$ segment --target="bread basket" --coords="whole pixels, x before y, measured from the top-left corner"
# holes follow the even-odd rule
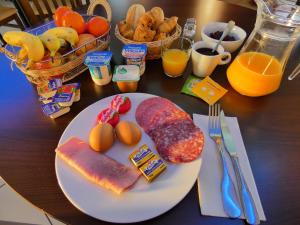
[[[173,41],[179,37],[180,37],[182,30],[181,26],[177,24],[174,30],[170,36],[163,40],[154,41],[150,42],[138,42],[128,39],[125,38],[120,34],[118,26],[116,24],[115,31],[115,36],[124,44],[141,44],[143,43],[147,45],[147,52],[146,59],[150,60],[157,59],[161,58],[161,49],[163,44],[166,45],[171,45]],[[164,19],[167,20],[167,18]]]
[[[91,44],[91,42],[95,43],[95,48],[88,51],[103,50],[108,48],[110,40],[110,33],[111,25],[110,25],[108,31],[104,34],[70,51],[63,55],[59,56],[39,62],[40,66],[41,65],[46,65],[56,60],[60,62],[58,66],[52,66],[49,68],[45,69],[41,66],[41,69],[26,69],[26,62],[20,62],[17,56],[20,48],[8,45],[7,44],[4,48],[0,48],[0,52],[4,53],[8,58],[12,60],[16,65],[26,76],[29,81],[33,83],[38,85],[52,78],[57,77],[61,78],[63,82],[65,82],[72,79],[86,70],[87,68],[83,63],[85,56],[87,52],[86,50],[87,46]],[[87,10],[87,15],[82,15],[85,21],[88,20],[94,16],[94,10],[97,5],[102,5],[106,12],[107,18],[101,17],[104,19],[110,24],[112,14],[110,6],[106,0],[92,0]],[[36,35],[40,35],[49,29],[55,27],[54,21],[50,22],[26,32]],[[78,51],[84,51],[85,53],[78,56],[76,53]]]

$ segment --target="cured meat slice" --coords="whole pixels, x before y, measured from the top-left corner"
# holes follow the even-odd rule
[[[165,109],[168,109],[176,107],[173,103],[166,99],[158,97],[155,97],[144,100],[142,103],[141,102],[137,108],[135,116],[137,121],[141,127],[146,128],[151,124],[151,120],[153,116],[155,116],[156,113],[161,111]]]
[[[193,161],[200,155],[203,148],[204,142],[203,134],[199,128],[195,126],[192,120],[188,114],[180,109],[170,101],[166,99],[158,97],[153,98],[141,102],[136,111],[136,119],[139,124],[155,143],[158,153],[166,160],[170,162],[177,163]]]
[[[154,127],[168,121],[172,121],[174,119],[186,118],[191,120],[190,116],[185,112],[181,110],[175,105],[170,101],[166,99],[158,97],[154,97],[146,100],[141,103],[138,107],[136,111],[136,119],[139,124],[146,132],[153,129]]]
[[[195,160],[201,153],[204,143],[204,139],[203,134],[199,128],[194,125],[192,121],[184,119],[162,124],[157,127],[149,133],[149,135],[155,143],[158,153],[166,160],[170,162],[176,163],[187,162]]]
[[[91,181],[99,185],[115,192],[119,194],[125,190],[129,188],[139,179],[140,173],[136,169],[126,166],[103,154],[96,153],[95,151],[91,150],[88,144],[81,140],[75,137],[72,137],[66,142],[60,146],[57,147],[56,152],[60,158],[61,158],[70,165]]]

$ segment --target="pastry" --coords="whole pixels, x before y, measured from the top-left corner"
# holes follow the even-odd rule
[[[145,27],[151,28],[151,30],[154,26],[156,21],[151,12],[149,11],[145,13],[140,17],[138,24],[139,25],[137,26],[142,25]]]
[[[134,33],[133,39],[134,41],[143,42],[148,42],[152,41],[156,33],[156,31],[152,30],[148,27],[146,27],[141,24],[139,24]]]
[[[127,23],[125,22],[127,21],[122,21],[118,23],[118,26],[120,34],[124,37],[128,39],[132,39],[131,40],[133,39],[134,31],[132,27]]]
[[[153,41],[163,40],[167,38],[167,33],[157,33],[154,38]]]
[[[173,16],[173,17],[170,18],[165,21],[159,25],[158,30],[161,33],[169,33],[175,28],[177,23],[178,17]]]
[[[153,7],[150,11],[152,15],[155,19],[155,27],[153,28],[157,29],[160,24],[164,22],[164,14],[163,10],[159,7]]]
[[[125,22],[129,25],[134,29],[137,27],[138,22],[140,18],[145,12],[145,8],[140,4],[134,4],[132,5],[131,5],[127,12],[126,18]]]

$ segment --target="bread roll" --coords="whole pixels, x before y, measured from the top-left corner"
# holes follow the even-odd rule
[[[158,30],[161,33],[169,33],[175,28],[177,23],[178,17],[177,17],[174,16],[169,19],[165,21],[159,25]]]
[[[133,38],[134,31],[133,28],[124,21],[120,22],[118,24],[119,31],[122,36],[128,39],[132,40]]]
[[[168,35],[165,33],[157,33],[154,38],[153,41],[163,40],[167,38]]]
[[[159,7],[153,7],[150,11],[152,15],[155,19],[155,29],[157,29],[160,24],[164,22],[164,14],[163,10]]]
[[[137,26],[138,22],[140,18],[145,12],[145,8],[140,4],[134,4],[130,6],[127,12],[126,19],[126,23],[131,26],[132,26],[134,30]]]

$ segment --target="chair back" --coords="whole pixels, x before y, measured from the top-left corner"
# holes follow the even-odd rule
[[[69,6],[74,10],[86,9],[90,2],[89,0],[84,1],[82,0],[59,0],[61,1],[55,0],[21,0],[17,1],[25,16],[30,24],[30,26],[35,26],[39,24],[43,23],[48,20],[51,20],[55,9],[62,5]]]

